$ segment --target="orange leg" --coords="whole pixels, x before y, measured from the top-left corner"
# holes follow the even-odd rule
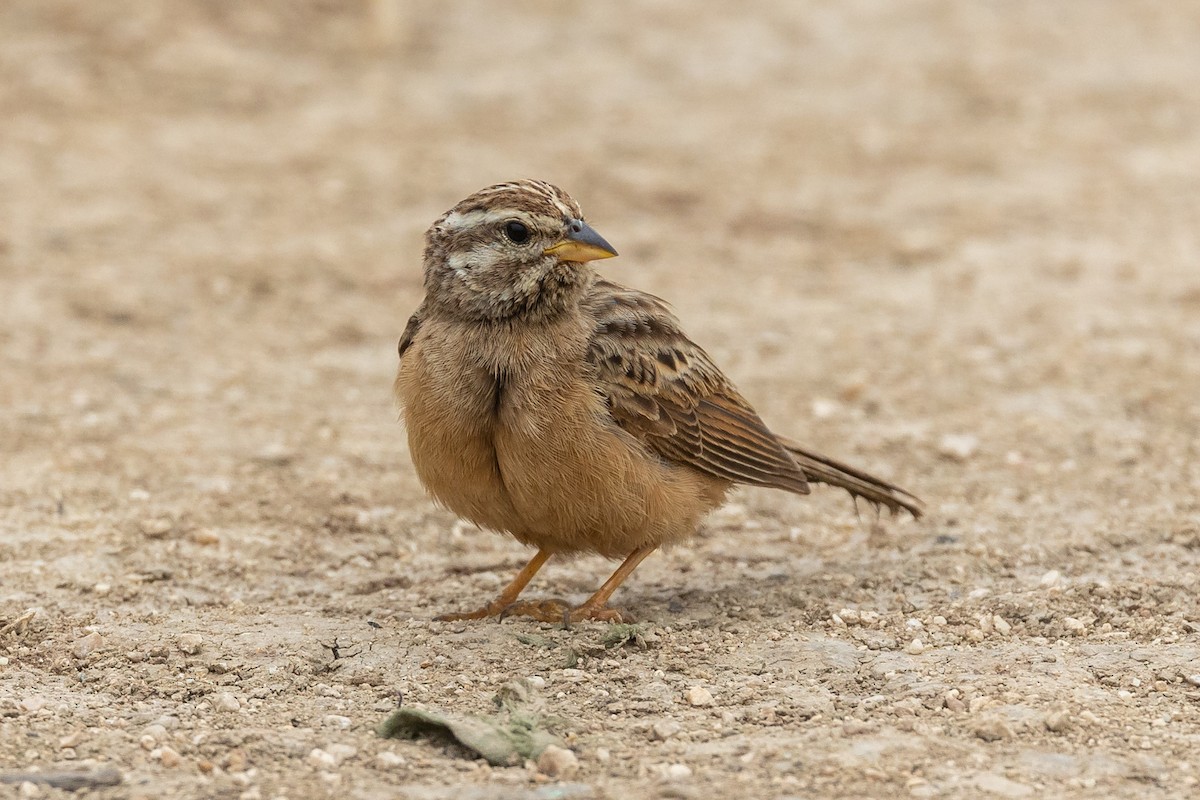
[[[607,602],[616,589],[623,583],[642,561],[657,548],[653,546],[640,548],[631,553],[602,586],[586,601],[571,612],[570,617],[573,622],[589,619],[605,621],[621,622],[623,618],[621,612],[607,607]]]
[[[500,615],[512,606],[521,592],[549,558],[551,553],[545,550],[540,550],[494,600],[474,611],[442,614],[435,618],[440,621],[453,621],[481,619]]]
[[[655,546],[640,548],[631,553],[603,585],[584,603],[573,609],[558,600],[530,601],[510,605],[503,612],[504,616],[528,616],[543,622],[556,623],[565,623],[589,620],[609,622],[633,621],[629,615],[607,606],[610,597],[646,557],[655,550]]]

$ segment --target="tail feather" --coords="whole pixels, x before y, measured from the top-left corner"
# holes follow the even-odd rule
[[[895,485],[855,468],[810,450],[789,439],[778,437],[785,448],[800,467],[808,481],[827,484],[844,489],[856,499],[861,497],[877,506],[884,506],[894,513],[902,509],[908,512],[915,518],[920,518],[924,512],[922,501],[914,495]]]

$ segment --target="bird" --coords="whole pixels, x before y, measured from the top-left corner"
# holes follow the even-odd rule
[[[707,513],[723,504],[734,484],[780,489],[803,496],[813,483],[832,484],[881,508],[922,516],[922,501],[897,485],[820,454],[772,431],[707,353],[687,336],[664,299],[604,279],[592,263],[618,254],[585,219],[578,203],[559,187],[540,180],[526,179],[489,186],[459,202],[429,226],[424,239],[424,296],[398,342],[399,363],[394,388],[416,474],[433,499],[463,519],[538,549],[535,555],[498,596],[475,610],[445,613],[436,619],[452,621],[524,615],[543,622],[630,621],[631,615],[608,605],[611,595],[655,549],[691,538]],[[561,600],[518,600],[523,589],[551,556],[585,553],[624,560],[608,580],[582,604],[573,607]]]

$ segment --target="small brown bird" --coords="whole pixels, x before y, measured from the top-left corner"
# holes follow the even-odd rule
[[[733,484],[773,487],[807,495],[811,482],[831,483],[875,504],[921,516],[920,500],[899,487],[808,450],[771,432],[709,356],[686,336],[664,300],[602,279],[588,262],[618,255],[584,220],[579,205],[561,189],[541,181],[525,180],[488,187],[460,202],[428,228],[424,254],[425,296],[401,337],[395,392],[402,409],[412,458],[421,482],[441,504],[477,525],[511,535],[539,551],[495,600],[476,610],[439,617],[448,621],[517,613],[546,621],[621,620],[622,614],[606,605],[611,595],[644,558],[660,546],[690,537],[705,514],[722,503]],[[551,555],[583,551],[625,560],[596,594],[574,610],[558,601],[516,603],[519,593]]]

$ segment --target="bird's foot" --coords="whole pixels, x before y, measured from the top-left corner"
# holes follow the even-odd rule
[[[451,612],[439,615],[435,617],[435,621],[447,622],[473,620],[483,619],[503,614],[508,606],[493,602],[472,611],[460,612]]]
[[[567,625],[578,622],[592,621],[616,623],[633,621],[631,615],[605,605],[586,603],[573,608],[559,599],[523,601],[515,603],[503,610],[501,617],[518,616],[529,617],[542,622]]]

